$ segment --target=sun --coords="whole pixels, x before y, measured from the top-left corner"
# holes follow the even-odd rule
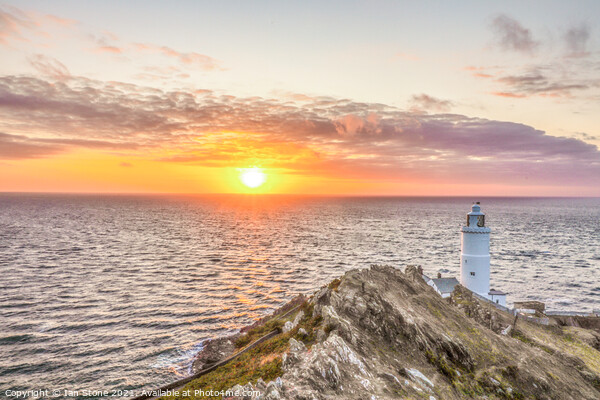
[[[255,188],[259,187],[264,184],[267,178],[266,174],[261,170],[263,169],[256,167],[248,168],[242,169],[239,177],[242,183],[246,186],[250,188]]]

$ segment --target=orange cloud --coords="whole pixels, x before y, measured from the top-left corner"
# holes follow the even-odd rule
[[[493,95],[501,97],[514,98],[523,98],[527,97],[526,95],[518,94],[507,92],[492,92]]]
[[[115,46],[104,45],[96,48],[96,51],[100,53],[108,53],[119,54],[123,53],[123,49],[120,48]]]

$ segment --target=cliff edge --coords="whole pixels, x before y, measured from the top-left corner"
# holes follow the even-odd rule
[[[424,282],[416,267],[408,266],[405,272],[387,266],[373,266],[368,269],[350,271],[321,289],[285,317],[268,320],[235,339],[239,351],[248,343],[274,329],[281,329],[281,333],[248,351],[228,364],[188,384],[184,390],[232,390],[223,396],[205,398],[256,399],[429,399],[600,399],[600,353],[597,346],[600,334],[580,328],[536,325],[519,319],[515,322],[515,317],[471,296],[469,291],[459,286],[450,299],[443,299]],[[197,395],[170,398],[204,398]],[[247,392],[242,396],[232,395],[242,390]]]

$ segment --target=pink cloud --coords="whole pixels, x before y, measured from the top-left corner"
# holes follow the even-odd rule
[[[139,51],[159,53],[171,58],[177,59],[180,63],[207,71],[221,70],[223,69],[218,61],[212,57],[194,52],[180,52],[166,46],[160,46],[149,44],[136,43],[133,47]]]
[[[30,30],[36,28],[39,24],[33,20],[30,16],[15,8],[11,8],[7,9],[0,9],[0,44],[7,45],[10,40],[15,40],[26,41],[22,34],[24,30]]]
[[[26,38],[27,34],[32,33],[37,36],[46,37],[51,36],[45,29],[53,27],[70,27],[77,24],[78,21],[63,18],[53,15],[44,15],[33,12],[26,12],[15,7],[0,7],[0,45],[8,45],[11,40],[25,41],[29,42],[30,40]]]
[[[70,27],[79,23],[79,21],[71,19],[62,18],[54,15],[48,14],[44,16],[45,18],[46,19],[57,25],[60,25],[64,27]]]

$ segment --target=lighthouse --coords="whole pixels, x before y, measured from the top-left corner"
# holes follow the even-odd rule
[[[470,290],[488,299],[490,290],[490,258],[489,247],[490,235],[491,229],[485,226],[485,215],[481,210],[479,202],[472,205],[472,209],[467,215],[466,226],[461,227],[461,264],[460,283]]]
[[[471,211],[467,215],[466,226],[461,227],[461,262],[460,283],[468,289],[491,301],[504,306],[506,305],[506,294],[500,291],[494,289],[490,290],[490,235],[491,229],[485,226],[485,215],[481,210],[480,202],[477,202],[472,205]]]
[[[485,226],[485,215],[481,210],[480,202],[472,204],[471,212],[467,214],[466,226],[461,227],[461,253],[460,284],[484,299],[500,306],[506,307],[506,300],[507,294],[501,291],[490,288],[490,235],[491,229]],[[423,274],[423,278],[427,284],[431,286],[444,298],[450,297],[455,287],[460,282],[454,277],[442,278],[439,272],[437,279],[433,279]]]

